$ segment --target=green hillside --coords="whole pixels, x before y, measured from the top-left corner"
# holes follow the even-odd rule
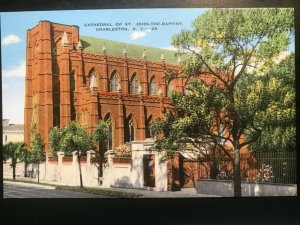
[[[152,47],[139,45],[135,45],[121,42],[104,39],[90,37],[81,35],[80,38],[83,48],[83,52],[97,54],[102,53],[102,47],[105,42],[106,51],[107,55],[118,56],[123,56],[123,52],[124,46],[126,46],[127,54],[128,58],[138,59],[142,59],[143,50],[146,49],[146,59],[150,61],[156,61],[156,62],[161,60],[161,54],[164,53],[165,62],[171,64],[178,64],[177,59],[175,55],[176,51],[169,50]]]

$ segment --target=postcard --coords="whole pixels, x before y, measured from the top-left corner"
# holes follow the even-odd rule
[[[2,95],[4,161],[3,170],[5,198],[66,197],[73,197],[75,192],[82,192],[78,197],[145,197],[150,198],[173,197],[190,197],[297,196],[296,173],[297,164],[296,155],[295,60],[295,43],[294,10],[290,8],[225,8],[159,8],[153,9],[117,9],[1,12]],[[12,194],[9,190],[17,185],[15,181],[43,183],[43,191],[39,190]],[[55,194],[46,185],[70,191]]]

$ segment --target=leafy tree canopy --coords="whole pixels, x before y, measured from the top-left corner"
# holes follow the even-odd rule
[[[267,109],[258,113],[255,119],[255,123],[259,124],[262,130],[261,134],[258,140],[249,146],[251,151],[295,151],[296,147],[296,114],[295,91],[295,69],[294,65],[295,61],[294,54],[292,54],[269,72],[266,76],[267,81],[266,81],[264,86],[269,96],[267,103]]]
[[[190,53],[190,57],[183,64],[183,74],[190,79],[199,76],[205,75],[216,81],[204,84],[200,81],[191,81],[188,87],[190,94],[184,96],[174,95],[173,100],[178,115],[183,117],[173,125],[177,132],[182,128],[186,128],[190,136],[209,135],[213,138],[220,138],[230,143],[237,149],[254,142],[259,138],[262,132],[263,124],[257,122],[259,117],[271,108],[270,101],[275,102],[274,93],[279,84],[279,79],[265,75],[277,64],[279,59],[287,49],[291,38],[294,34],[294,24],[293,9],[214,9],[206,12],[197,18],[193,23],[193,30],[184,30],[179,34],[173,37],[173,44],[178,47],[181,54]],[[290,123],[287,117],[291,114],[285,113],[286,117],[280,116],[286,123]],[[285,97],[286,102],[288,98],[292,99],[292,92]],[[246,140],[242,137],[248,133]],[[181,133],[184,137],[187,133]],[[277,105],[282,103],[278,101]],[[181,134],[179,131],[176,135]]]
[[[29,162],[32,163],[36,163],[38,164],[44,161],[45,161],[45,154],[44,147],[45,145],[40,135],[36,133],[35,133],[32,139],[31,144],[31,148],[29,152]]]
[[[24,161],[25,154],[24,143],[22,142],[9,142],[3,146],[3,161],[5,164],[6,160],[11,159],[11,163],[10,165],[13,169],[13,178],[15,181],[16,175],[16,166],[18,162],[23,161]]]
[[[179,34],[172,38],[173,45],[179,48],[182,53],[191,52],[189,59],[184,62],[184,74],[194,76],[199,74],[199,69],[202,73],[206,72],[213,75],[221,81],[226,87],[229,81],[237,80],[245,71],[252,69],[252,72],[262,74],[272,66],[283,51],[285,51],[290,42],[290,38],[294,33],[294,24],[293,9],[214,9],[206,12],[197,18],[193,23],[193,30],[184,30]],[[221,78],[220,73],[226,73],[226,78]]]
[[[12,161],[22,160],[24,153],[24,143],[22,142],[9,142],[3,146],[3,160],[4,162],[9,159],[12,159]]]
[[[60,142],[62,137],[63,131],[63,130],[57,127],[52,127],[49,134],[49,146],[52,151],[52,154],[56,156],[57,152],[61,150]]]
[[[66,154],[70,155],[73,151],[78,151],[82,153],[80,154],[85,154],[87,150],[89,150],[92,146],[92,140],[91,136],[87,134],[85,129],[80,126],[80,124],[79,124],[74,121],[73,121],[69,123],[69,125],[64,128],[59,128],[55,127],[51,129],[50,134],[50,138],[49,145],[53,152],[55,153],[58,151],[62,151]]]
[[[100,120],[98,124],[96,126],[92,133],[92,138],[94,142],[103,142],[107,140],[108,134],[108,126],[106,122],[102,120]]]

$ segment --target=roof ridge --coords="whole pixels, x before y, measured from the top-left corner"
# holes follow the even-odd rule
[[[93,37],[85,35],[80,35],[79,38],[81,40],[83,53],[97,54],[101,53],[101,49],[104,45],[106,50],[105,53],[110,56],[124,57],[124,46],[126,46],[126,57],[133,59],[143,59],[143,52],[145,48],[147,52],[146,60],[154,62],[164,62],[167,64],[179,65],[178,60],[177,51],[168,49],[161,48],[153,46],[148,46],[113,40],[96,37]],[[182,56],[185,60],[188,56]],[[162,52],[164,56],[163,59],[161,58]]]
[[[79,40],[81,36],[82,37],[86,37],[99,40],[104,40],[105,42],[105,40],[113,42],[116,42],[121,44],[125,44],[126,46],[129,45],[141,47],[145,48],[149,48],[160,49],[164,51],[176,53],[176,51],[174,50],[162,48],[159,47],[146,45],[136,44],[125,42],[109,39],[100,38],[98,37],[94,37],[86,35],[79,35]]]

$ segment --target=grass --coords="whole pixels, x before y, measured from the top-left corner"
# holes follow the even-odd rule
[[[147,46],[130,44],[111,40],[96,38],[81,35],[80,37],[83,47],[83,51],[87,53],[91,53],[98,54],[102,53],[102,48],[105,44],[107,55],[118,56],[123,56],[123,52],[124,46],[126,46],[127,54],[128,58],[138,59],[142,59],[143,50],[146,49],[146,60],[151,61],[157,62],[161,61],[161,54],[164,53],[165,62],[171,64],[178,64],[177,62],[176,51]],[[184,60],[184,57],[181,58]]]
[[[34,181],[28,180],[15,180],[8,178],[3,178],[4,181],[10,181],[23,183],[40,184],[38,185],[50,186],[54,187],[58,190],[66,190],[80,192],[88,193],[92,194],[96,194],[100,195],[116,197],[121,198],[136,198],[142,196],[142,194],[129,193],[125,192],[108,190],[108,189],[95,188],[85,187],[81,188],[77,186],[69,186],[56,184],[46,183],[42,183],[44,182],[39,183]]]
[[[43,183],[41,182],[39,183],[35,181],[22,179],[18,179],[14,180],[10,178],[3,178],[3,181],[10,181],[14,182],[27,183],[42,185],[46,186],[50,186],[55,187],[60,186],[60,185],[48,183]]]
[[[107,196],[112,196],[122,198],[136,198],[142,196],[142,194],[129,193],[125,192],[115,191],[104,189],[93,188],[87,187],[79,188],[81,187],[67,186],[59,186],[55,189],[61,190],[65,190],[81,192],[93,194],[97,194]]]

